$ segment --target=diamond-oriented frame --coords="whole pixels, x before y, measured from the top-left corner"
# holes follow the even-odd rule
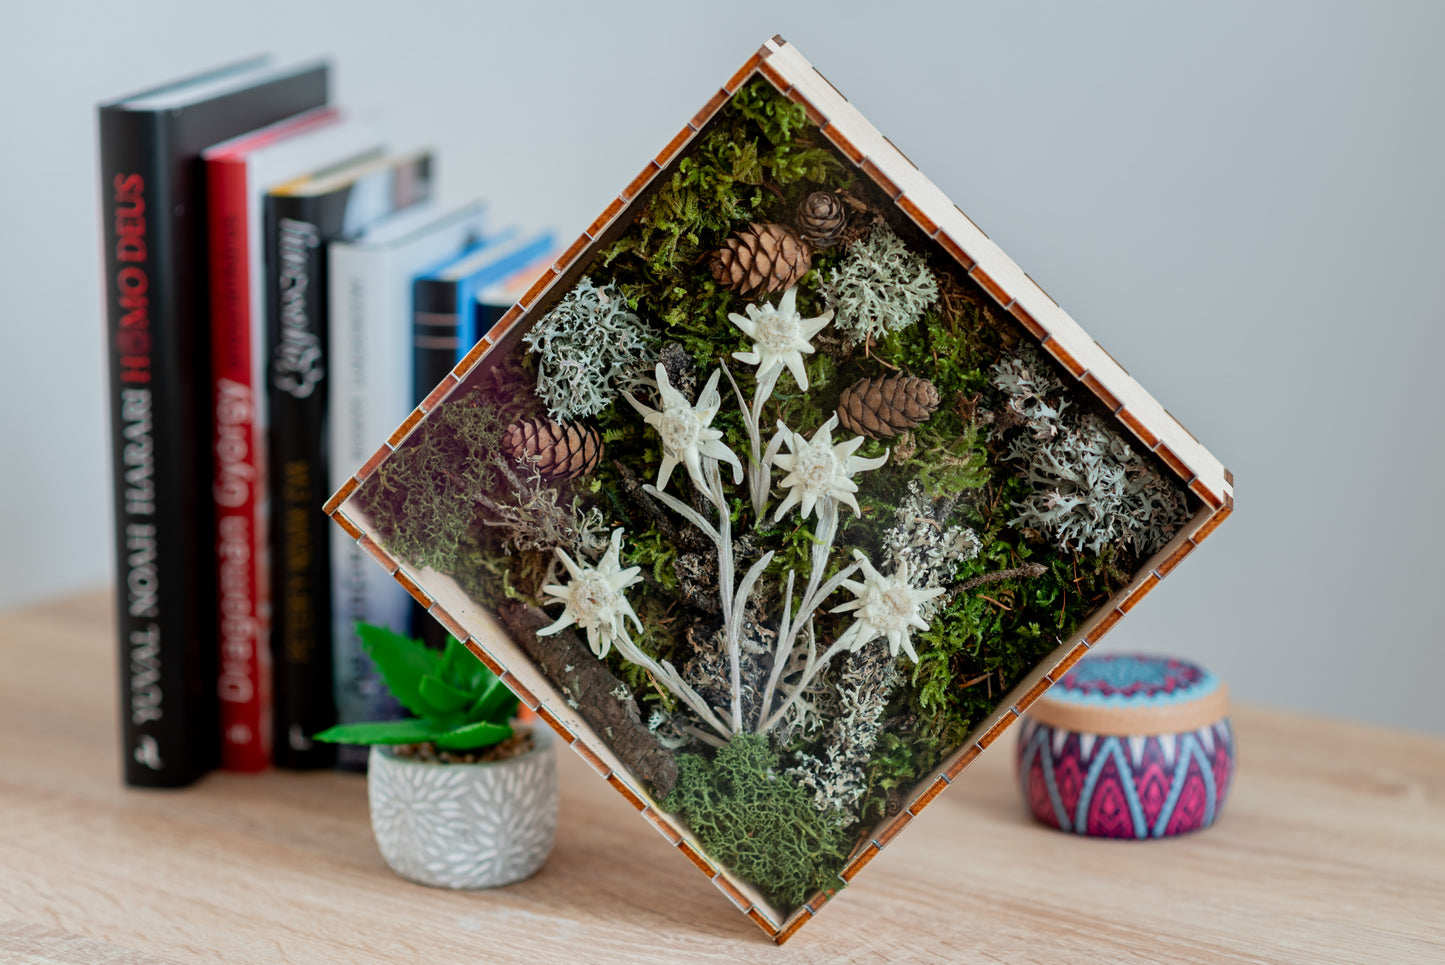
[[[854,851],[839,876],[848,883],[991,743],[1229,516],[1233,508],[1233,476],[845,99],[793,46],[776,36],[747,61],[555,262],[327,504],[325,510],[435,618],[461,640],[674,846],[777,943],[785,942],[816,914],[833,892],[823,891],[783,916],[754,887],[715,863],[686,829],[675,824],[492,617],[449,578],[430,570],[418,571],[399,562],[381,544],[352,495],[430,413],[448,399],[491,352],[510,347],[578,281],[596,254],[622,233],[707,124],[737,91],[760,76],[805,110],[834,148],[892,201],[899,211],[954,261],[980,288],[1111,414],[1121,428],[1161,461],[1198,500],[1192,516],[1113,596],[1017,684],[959,748],[917,786],[906,806],[878,824]]]

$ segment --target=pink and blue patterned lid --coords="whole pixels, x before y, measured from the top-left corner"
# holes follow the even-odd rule
[[[1219,677],[1195,664],[1178,658],[1140,654],[1091,654],[1079,662],[1047,694],[1048,699],[1057,704],[1079,707],[1120,708],[1167,707],[1201,699],[1217,692],[1220,686]]]

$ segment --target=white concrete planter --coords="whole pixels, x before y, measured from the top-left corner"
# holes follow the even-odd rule
[[[496,887],[524,879],[538,871],[552,850],[558,807],[555,749],[552,734],[545,728],[533,728],[534,749],[519,757],[495,763],[453,764],[421,762],[396,757],[386,748],[374,744],[369,755],[368,788],[372,826],[379,849],[388,865],[401,876],[426,885],[459,889]]]

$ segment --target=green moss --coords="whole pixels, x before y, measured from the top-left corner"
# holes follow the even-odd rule
[[[718,331],[731,327],[726,313],[741,310],[742,301],[716,285],[703,262],[703,255],[717,248],[734,231],[754,221],[791,221],[798,203],[813,189],[843,187],[853,182],[835,153],[823,143],[802,107],[789,101],[764,81],[756,81],[732,98],[645,206],[635,225],[601,254],[593,272],[619,282],[632,308],[647,318],[656,318],[701,362],[711,362],[719,350]]]
[[[843,829],[814,807],[806,791],[785,774],[765,735],[737,735],[718,751],[713,761],[692,753],[678,755],[678,782],[663,804],[665,809],[684,818],[709,855],[762,890],[769,900],[787,910],[795,909],[819,890],[842,888],[838,873],[847,858],[850,839]]]
[[[752,121],[771,144],[787,146],[795,136],[805,130],[810,124],[805,107],[780,95],[770,83],[759,80],[740,90],[728,105],[730,112],[742,118]]]
[[[937,441],[940,434],[936,432],[923,433],[917,453],[903,464],[905,469],[915,472],[920,485],[925,492],[958,494],[983,487],[991,477],[986,448],[982,441],[982,433],[976,425],[968,424],[961,428],[957,436],[943,441]]]
[[[414,564],[447,572],[457,569],[459,549],[477,523],[476,494],[495,492],[499,480],[488,458],[497,451],[506,422],[496,408],[487,403],[482,392],[476,390],[464,398],[449,402],[423,423],[406,446],[392,455],[357,493],[358,500],[391,552]]]
[[[677,548],[653,527],[630,536],[625,545],[622,557],[624,567],[639,566],[651,574],[654,581],[664,590],[673,590],[678,583],[673,566],[678,554]]]

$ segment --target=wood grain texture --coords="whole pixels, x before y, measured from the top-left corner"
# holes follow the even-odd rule
[[[83,963],[87,965],[177,965],[173,959],[164,959],[82,936],[13,920],[0,920],[0,960],[10,965],[47,965],[51,963]]]
[[[673,962],[678,963],[940,961],[1438,963],[1445,942],[1445,740],[1247,708],[1233,714],[1240,748],[1239,780],[1218,826],[1193,836],[1147,843],[1097,841],[1060,834],[1032,823],[1014,786],[1011,731],[884,851],[787,946],[776,948],[573,754],[559,755],[563,810],[555,853],[537,877],[495,892],[451,893],[408,884],[386,870],[370,837],[363,779],[344,773],[213,774],[189,790],[147,791],[121,787],[116,757],[114,661],[108,596],[95,594],[0,616],[0,960],[30,963],[277,962]]]

